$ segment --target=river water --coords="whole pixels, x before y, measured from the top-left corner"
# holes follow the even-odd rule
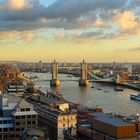
[[[102,108],[106,112],[111,112],[124,115],[128,115],[140,113],[140,102],[136,101],[130,100],[130,94],[133,93],[138,93],[138,91],[133,90],[125,88],[123,88],[124,90],[120,92],[114,91],[114,86],[97,83],[90,83],[92,84],[88,87],[79,87],[79,86],[77,81],[68,81],[73,79],[76,80],[80,79],[77,77],[67,77],[67,75],[65,74],[60,74],[58,75],[58,79],[62,80],[61,82],[61,86],[57,88],[50,88],[49,79],[51,79],[51,74],[37,73],[26,73],[26,75],[30,75],[35,76],[35,74],[38,78],[35,79],[35,86],[44,92],[46,92],[46,90],[57,91],[63,92],[62,93],[65,99],[76,103],[80,103],[82,105],[90,107],[94,107],[97,105]],[[91,86],[94,86],[94,88],[91,88]],[[63,81],[63,80],[67,80],[67,81]]]

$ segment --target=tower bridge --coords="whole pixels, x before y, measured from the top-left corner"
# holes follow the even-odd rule
[[[50,86],[59,86],[60,85],[60,81],[58,79],[58,63],[56,63],[55,59],[53,63],[52,62],[51,70],[52,74],[52,78],[50,82]]]
[[[88,86],[89,85],[89,81],[87,79],[87,70],[88,72],[87,67],[87,63],[85,63],[84,59],[83,62],[81,64],[81,76],[79,80],[79,86]]]
[[[113,82],[114,84],[114,79],[110,78],[104,79],[100,77],[99,77],[93,73],[92,74],[91,70],[88,70],[87,68],[87,64],[83,59],[83,62],[76,66],[59,66],[57,62],[56,61],[55,59],[51,65],[52,80],[51,78],[50,82],[50,86],[58,86],[60,85],[60,81],[58,78],[58,69],[62,69],[66,68],[71,69],[76,69],[80,70],[80,73],[79,86],[88,86],[89,84],[89,82],[104,82],[111,83]],[[92,80],[88,80],[87,77],[87,75],[89,75],[93,78]],[[120,78],[116,78],[116,84],[118,81],[118,83],[120,82]],[[60,80],[62,81],[68,81],[66,80]],[[74,81],[73,79],[72,81]],[[75,81],[77,81],[76,79]]]
[[[88,86],[89,85],[89,81],[87,79],[87,70],[88,72],[87,67],[87,63],[85,63],[84,59],[83,61],[80,65],[80,68],[79,66],[75,67],[77,66],[71,67],[70,68],[80,69],[80,73],[79,86]],[[56,61],[55,59],[51,66],[52,79],[50,81],[50,86],[59,86],[60,84],[60,82],[58,78],[58,69],[61,68],[59,69],[64,68],[69,68],[64,66],[59,67],[57,62]]]

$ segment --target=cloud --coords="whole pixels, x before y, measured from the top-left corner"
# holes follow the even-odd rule
[[[0,15],[1,18],[0,19],[2,21],[35,21],[40,19],[44,17],[45,17],[46,11],[45,13],[46,7],[40,4],[39,1],[35,0],[30,1],[28,0],[18,0],[18,2],[15,2],[15,5],[14,2],[15,1],[17,0],[8,0],[10,1],[6,1],[3,5],[3,3],[1,3],[1,7],[6,7],[2,9],[1,8]],[[19,4],[16,4],[17,3]]]
[[[57,41],[64,41],[65,39],[65,34],[63,33],[59,33],[61,34],[54,34],[54,40]]]
[[[57,41],[66,41],[78,43],[88,45],[92,45],[96,43],[97,43],[98,40],[102,38],[102,33],[103,35],[102,31],[97,31],[95,32],[89,32],[77,33],[73,34],[59,33],[54,35],[54,40]]]
[[[111,24],[105,21],[100,19],[95,19],[97,20],[93,23],[93,27],[98,28],[111,28]]]
[[[0,32],[0,39],[1,43],[3,40],[4,42],[10,40],[17,39],[15,40],[26,41],[31,42],[32,41],[36,38],[37,34],[36,36],[36,32],[32,31],[2,31],[4,32]]]
[[[140,51],[140,46],[136,47],[134,47],[127,50],[128,51],[132,52],[135,51]]]
[[[139,30],[140,25],[138,12],[138,8],[134,7],[135,3],[138,5],[139,0],[122,0],[109,0],[111,1],[103,0],[58,0],[53,3],[47,7],[45,5],[41,4],[39,0],[5,0],[2,2],[0,2],[0,32],[13,32],[13,31],[17,32],[40,29],[43,28],[52,28],[63,29],[68,32],[68,30],[74,30],[80,29],[82,33],[77,35],[73,34],[74,35],[61,34],[59,35],[55,34],[54,39],[60,41],[64,39],[72,40],[76,42],[95,42],[91,40],[114,39],[126,39],[132,35],[136,35],[140,34],[140,28]],[[26,39],[32,40],[34,38],[33,35],[29,35]],[[118,30],[114,29],[114,25],[119,26]],[[99,30],[100,34],[96,34]],[[105,31],[108,30],[108,33]]]
[[[21,27],[18,25],[18,21],[29,22],[30,25],[30,21],[35,22],[39,22],[41,18],[48,21],[48,24],[44,25],[47,27],[59,28],[70,29],[75,28],[73,29],[80,28],[86,28],[93,27],[95,22],[95,27],[97,27],[97,23],[99,28],[99,19],[97,19],[97,13],[98,15],[100,11],[100,17],[102,12],[109,13],[110,17],[114,9],[120,9],[126,6],[127,0],[124,0],[122,4],[122,0],[117,0],[109,1],[107,4],[106,0],[94,1],[96,0],[83,0],[85,1],[77,0],[58,0],[52,4],[50,6],[46,7],[43,5],[37,0],[4,0],[6,1],[0,3],[0,12],[0,21],[2,22],[9,21],[7,22],[12,22],[17,21],[17,28]],[[100,26],[102,21],[104,24],[104,20],[101,20],[100,21]],[[40,27],[38,24],[38,28],[42,28],[42,24]],[[112,12],[108,12],[108,11],[112,11]]]
[[[104,22],[102,20],[98,19],[97,19],[94,24],[96,27],[99,27],[104,25]]]
[[[29,6],[29,5],[26,0],[17,0],[19,1],[15,0],[9,0],[8,3],[8,5],[11,9],[18,10],[22,9],[28,6]]]
[[[140,29],[134,30],[121,30],[117,32],[116,31],[106,32],[104,30],[100,29],[99,30],[91,31],[85,31],[77,33],[58,33],[53,35],[55,41],[66,41],[78,43],[89,45],[96,44],[94,43],[99,43],[101,41],[108,40],[112,40],[117,41],[126,40],[133,36],[134,35],[138,34],[137,32],[139,31],[140,34]]]
[[[7,21],[3,22],[4,21],[0,21],[0,32],[3,31],[23,31],[34,30],[44,28],[46,28],[46,23],[39,20],[37,21],[32,22],[34,21],[9,21],[11,22]]]
[[[84,1],[78,0],[57,0],[55,3],[48,7],[47,11],[48,13],[47,18],[64,18],[69,19],[78,18],[82,16],[84,16],[90,13],[90,12],[94,12],[99,9],[103,9],[107,11],[108,10],[115,9],[119,9],[124,8],[127,3],[127,0],[123,0],[123,3],[122,0],[114,0],[107,2],[105,1],[107,0],[98,0],[100,1],[92,0],[82,0]]]
[[[132,46],[134,47],[130,47],[126,49],[125,47],[125,49],[121,48],[115,50],[115,51],[120,52],[136,52],[140,51],[140,46]]]
[[[122,13],[120,13],[115,17],[114,22],[118,24],[124,29],[133,29],[137,27],[138,25],[138,23],[136,19],[138,18],[134,15],[134,13],[130,11],[125,11]]]
[[[70,21],[67,19],[60,19],[62,20],[58,19],[48,20],[47,26],[51,28],[61,28],[69,30],[80,29],[86,29],[92,27],[93,27],[93,21],[95,18],[93,15],[92,18],[88,20],[88,17],[83,19],[80,19],[80,18],[76,20],[70,20]]]
[[[132,8],[138,8],[140,5],[140,0],[129,0],[129,7]]]
[[[26,32],[20,36],[20,40],[31,42],[32,41],[36,38],[36,36],[35,32],[31,31],[27,32]]]
[[[31,5],[28,0],[17,0],[19,1],[15,0],[4,0],[6,1],[2,1],[0,4],[1,4],[0,9],[2,11],[6,11],[7,10],[12,11],[13,10],[15,11],[18,10],[16,11],[21,10],[26,8],[30,8],[31,6]]]
[[[0,32],[0,40],[4,40],[13,39],[20,35],[22,33],[15,31],[11,31],[13,32],[9,31],[11,32],[7,31],[3,31],[5,32]]]

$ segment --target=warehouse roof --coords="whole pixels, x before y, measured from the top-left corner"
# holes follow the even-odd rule
[[[117,117],[112,116],[106,113],[91,113],[88,115],[95,117],[95,119],[108,124],[119,127],[120,126],[130,126],[133,125],[126,122],[124,122],[124,121]]]

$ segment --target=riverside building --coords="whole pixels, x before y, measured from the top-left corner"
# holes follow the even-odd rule
[[[68,103],[62,99],[58,98],[58,96],[52,96],[54,95],[50,93],[50,94],[45,95],[41,94],[42,95],[36,96],[34,95],[29,98],[28,101],[31,102],[39,115],[39,123],[41,126],[45,125],[43,126],[47,127],[50,139],[53,140],[60,140],[64,139],[64,130],[68,129],[69,128],[73,129],[73,135],[76,135],[77,125],[77,112],[74,110],[70,109],[70,107],[69,103]]]
[[[38,116],[37,112],[36,112],[31,104],[27,102],[23,99],[14,95],[8,94],[1,94],[0,97],[0,139],[5,140],[19,140],[20,135],[22,131],[24,131],[25,128],[30,128],[37,127],[38,125]]]

